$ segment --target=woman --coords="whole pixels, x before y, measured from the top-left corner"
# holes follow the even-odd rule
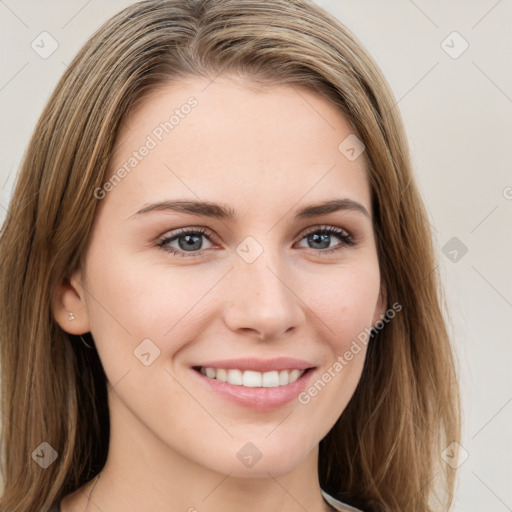
[[[414,180],[402,124],[390,90],[377,67],[348,30],[319,7],[307,1],[215,0],[148,0],[129,6],[104,24],[83,47],[58,84],[34,131],[0,238],[4,490],[0,506],[5,511],[59,510],[63,512],[102,510],[301,510],[428,511],[448,509],[453,497],[454,471],[440,459],[443,449],[460,438],[458,391],[427,217]]]

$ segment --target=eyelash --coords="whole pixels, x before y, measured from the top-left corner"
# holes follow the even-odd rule
[[[181,229],[164,238],[159,239],[156,243],[156,246],[167,252],[177,256],[186,257],[196,257],[201,256],[202,250],[196,251],[184,251],[169,247],[170,246],[166,245],[184,235],[204,235],[215,239],[214,235],[205,228],[181,228]],[[342,250],[347,247],[356,245],[356,243],[347,231],[331,226],[312,227],[302,235],[299,242],[308,236],[315,233],[335,236],[342,242],[331,248],[325,249],[310,249],[316,252],[324,254],[326,253],[330,254]]]

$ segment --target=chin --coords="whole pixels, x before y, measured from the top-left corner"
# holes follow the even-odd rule
[[[277,435],[274,440],[259,438],[259,440],[233,441],[235,448],[227,447],[222,451],[218,451],[207,460],[203,460],[203,464],[217,472],[239,478],[267,478],[271,475],[277,477],[293,470],[303,462],[312,452],[316,445],[308,449],[301,442],[291,443],[286,443]]]

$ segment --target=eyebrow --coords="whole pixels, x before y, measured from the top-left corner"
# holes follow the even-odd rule
[[[131,216],[131,218],[141,215],[156,211],[171,211],[209,217],[229,221],[237,221],[238,217],[234,209],[213,202],[178,199],[179,200],[164,201],[148,204]],[[367,217],[371,218],[370,214],[363,205],[351,199],[345,198],[341,199],[334,199],[306,206],[296,212],[296,219],[306,219],[335,212],[344,210],[355,211],[361,213]]]

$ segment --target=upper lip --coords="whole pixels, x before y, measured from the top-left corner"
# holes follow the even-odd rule
[[[246,358],[232,359],[210,361],[199,364],[193,365],[193,367],[199,367],[221,369],[231,369],[250,370],[262,372],[286,370],[296,369],[303,370],[315,367],[315,365],[309,361],[286,357],[280,357],[276,358],[270,359]]]

